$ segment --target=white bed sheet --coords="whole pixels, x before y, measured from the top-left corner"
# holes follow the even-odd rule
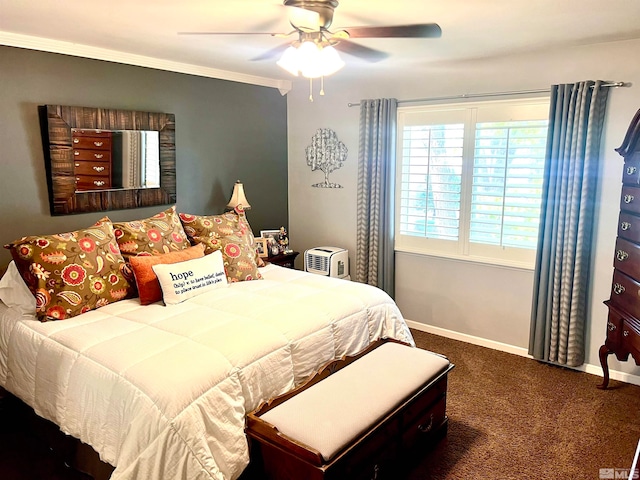
[[[92,446],[106,462],[116,467],[111,479],[236,479],[248,463],[248,449],[244,429],[245,413],[257,407],[260,402],[293,388],[326,361],[359,351],[375,339],[385,336],[413,343],[412,336],[397,306],[385,292],[370,286],[269,265],[261,270],[265,280],[238,283],[191,299],[179,305],[164,307],[161,303],[142,307],[136,299],[124,300],[68,320],[42,323],[0,303],[0,384],[34,408],[39,415],[59,425],[62,431]]]

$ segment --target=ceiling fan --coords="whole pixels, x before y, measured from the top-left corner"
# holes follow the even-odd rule
[[[317,50],[321,51],[329,47],[334,47],[343,52],[371,62],[378,62],[388,57],[387,53],[355,43],[351,40],[363,38],[439,38],[442,33],[438,24],[434,23],[391,26],[374,26],[348,27],[333,31],[328,30],[333,21],[333,14],[339,2],[335,0],[284,0],[284,6],[288,7],[289,21],[295,30],[285,33],[245,32],[179,32],[185,35],[232,35],[243,34],[256,35],[265,34],[281,38],[286,38],[297,33],[297,38],[292,42],[284,44],[268,51],[251,60],[257,61],[271,59],[283,54],[292,47],[296,48],[301,47],[306,43],[315,45]],[[307,72],[313,74],[318,72]]]

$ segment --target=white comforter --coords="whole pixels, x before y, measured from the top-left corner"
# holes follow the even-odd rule
[[[244,415],[262,401],[291,389],[326,361],[359,351],[374,339],[386,336],[414,343],[396,304],[381,290],[354,282],[323,277],[270,265],[261,270],[266,280],[236,283],[170,307],[158,304],[142,307],[136,299],[121,301],[69,320],[43,323],[24,317],[0,303],[0,384],[34,408],[38,414],[58,424],[63,431],[94,447],[102,460],[116,467],[111,479],[236,479],[248,463],[248,450],[244,430]]]

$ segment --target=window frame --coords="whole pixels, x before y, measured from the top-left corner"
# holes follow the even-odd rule
[[[446,258],[471,262],[511,267],[520,269],[533,270],[535,266],[536,249],[531,249],[470,242],[471,211],[476,133],[475,124],[492,121],[529,120],[548,120],[550,98],[548,95],[523,98],[426,105],[398,106],[397,122],[396,172],[395,191],[395,230],[394,251]],[[400,234],[403,158],[403,130],[405,126],[416,125],[440,125],[463,122],[464,126],[458,240],[455,241]],[[499,120],[489,120],[494,115],[498,115]],[[501,111],[510,115],[501,118]],[[426,121],[435,117],[437,121]],[[426,119],[419,124],[421,118]]]

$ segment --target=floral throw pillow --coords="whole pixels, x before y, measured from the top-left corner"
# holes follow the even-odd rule
[[[222,252],[225,270],[227,275],[227,279],[229,283],[260,279],[262,278],[255,260],[255,250],[240,237],[235,235],[229,235],[219,238],[214,236],[204,237],[195,237],[191,240],[196,244],[204,244],[205,248],[205,255],[218,251]]]
[[[218,215],[204,216],[180,213],[179,216],[185,231],[192,243],[194,238],[204,238],[208,237],[223,238],[230,236],[239,237],[241,242],[246,243],[255,253],[254,261],[259,266],[264,266],[264,263],[257,253],[255,239],[244,211],[240,205],[234,210]]]
[[[129,296],[137,296],[136,281],[129,260],[132,256],[144,256],[165,254],[174,251],[181,251],[191,246],[176,212],[175,206],[174,206],[149,218],[125,222],[114,222],[113,226],[117,242],[126,264],[123,273],[131,285]]]
[[[217,215],[211,215],[207,216],[179,213],[179,217],[182,223],[185,232],[189,238],[198,237],[207,237],[212,236],[217,237],[221,237],[234,234],[240,230],[241,226],[239,222],[239,215],[232,211]]]
[[[111,221],[105,217],[89,228],[61,234],[24,237],[4,246],[10,251],[20,274],[36,300],[36,315],[40,321],[67,319],[127,297],[130,285],[123,273],[125,262],[121,255],[115,238]]]
[[[172,207],[149,218],[126,222],[114,222],[113,226],[118,245],[124,259],[128,260],[131,256],[144,255],[157,255],[185,249],[191,246],[187,238],[174,205]]]

